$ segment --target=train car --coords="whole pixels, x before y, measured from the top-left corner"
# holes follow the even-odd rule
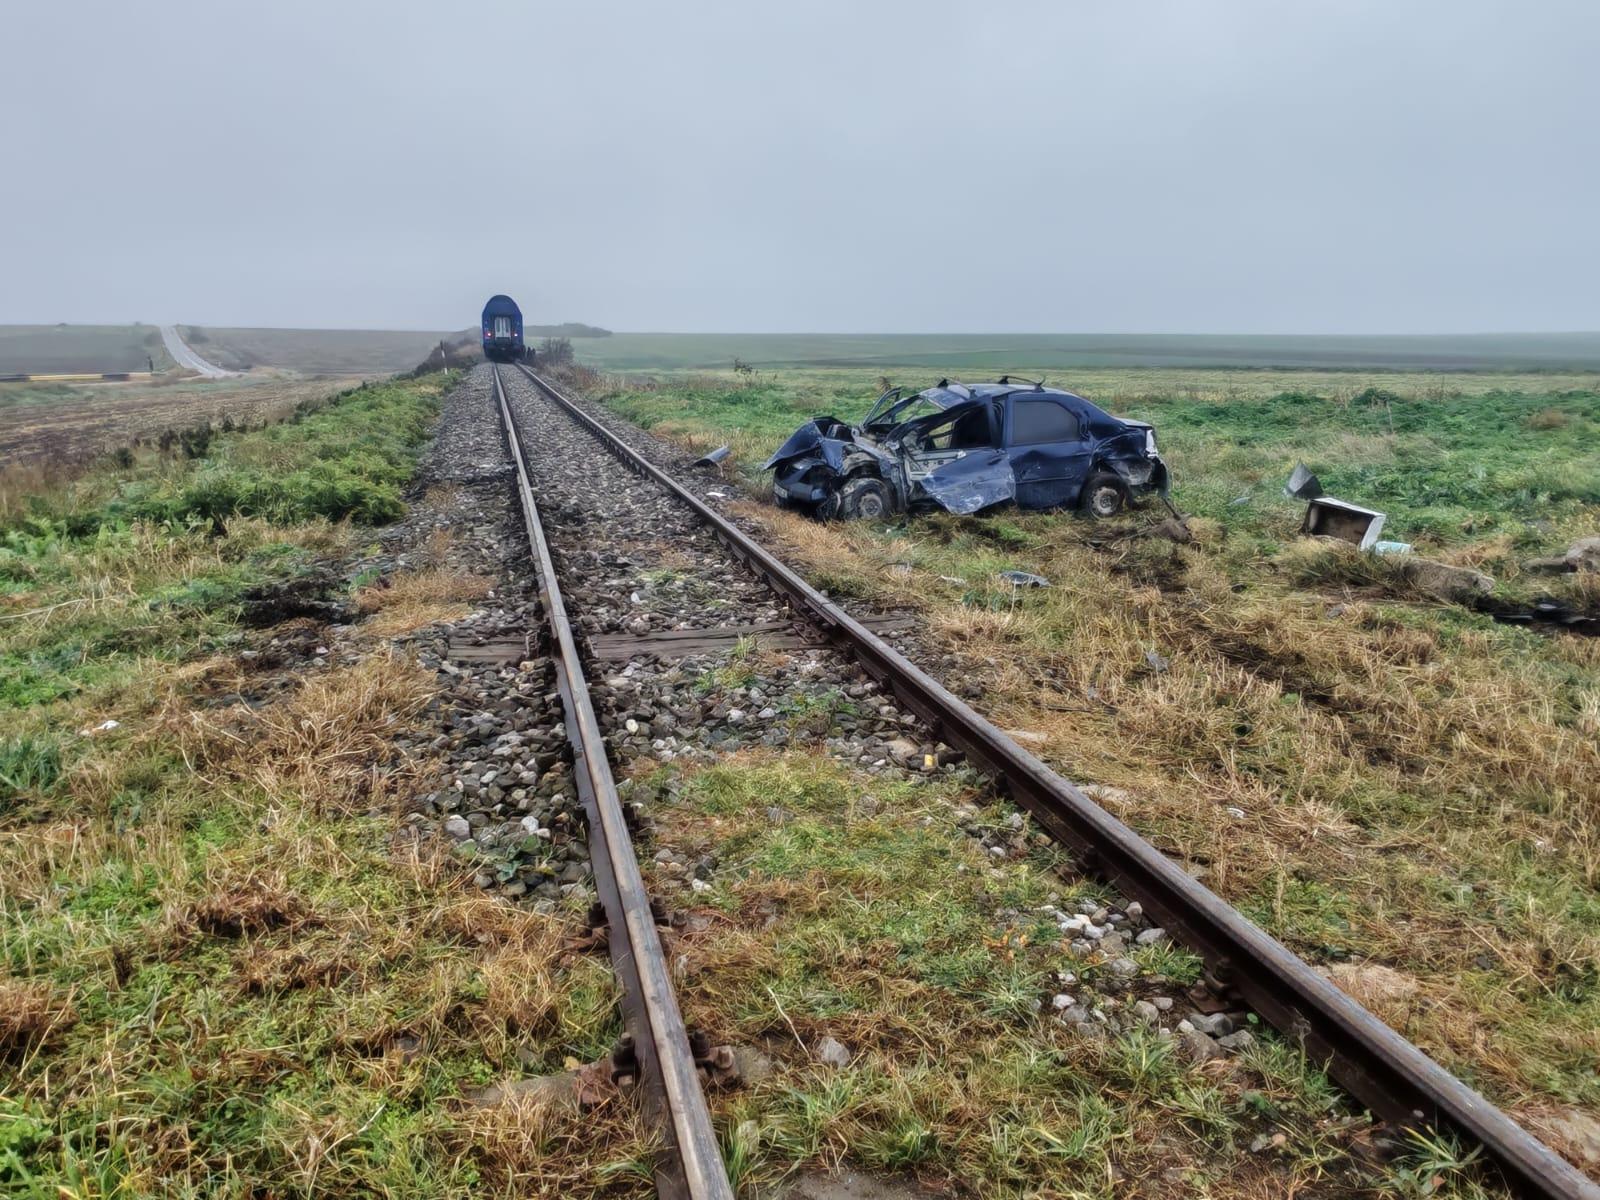
[[[522,314],[516,303],[506,295],[498,294],[490,298],[482,312],[482,347],[485,358],[490,361],[503,362],[522,361],[529,357],[524,341]]]

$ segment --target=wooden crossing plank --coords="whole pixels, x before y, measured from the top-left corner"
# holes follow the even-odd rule
[[[601,661],[626,661],[643,656],[679,658],[730,650],[743,638],[755,638],[761,647],[771,649],[801,649],[825,645],[826,641],[815,630],[788,622],[769,622],[749,625],[654,631],[644,635],[621,634],[600,634],[587,639],[590,652]],[[908,628],[914,624],[913,618],[906,616],[865,617],[861,623],[877,632]]]
[[[452,661],[512,664],[540,656],[540,650],[536,639],[528,634],[510,636],[473,641],[452,639],[449,644],[448,655]]]

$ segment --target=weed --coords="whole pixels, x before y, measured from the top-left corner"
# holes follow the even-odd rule
[[[60,744],[53,738],[42,735],[24,735],[0,740],[0,806],[23,794],[40,792],[52,787],[61,776],[62,760]]]

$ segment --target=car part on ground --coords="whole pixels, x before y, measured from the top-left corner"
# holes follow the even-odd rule
[[[1353,543],[1363,550],[1370,550],[1378,540],[1386,520],[1386,514],[1364,507],[1323,495],[1310,501],[1300,531],[1307,536],[1328,536]]]
[[[996,383],[970,386],[945,380],[918,393],[894,387],[882,394],[858,426],[829,415],[815,417],[797,430],[763,466],[774,471],[774,498],[780,506],[802,509],[822,518],[873,518],[901,512],[937,509],[965,515],[1010,502],[1027,509],[1079,508],[1096,517],[1111,517],[1139,498],[1168,493],[1169,478],[1150,424],[1114,417],[1074,393],[1003,377]]]
[[[1284,496],[1293,499],[1314,500],[1324,494],[1320,479],[1301,462],[1296,464],[1284,489]]]

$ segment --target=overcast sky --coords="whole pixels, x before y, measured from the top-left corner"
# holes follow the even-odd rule
[[[532,320],[580,319],[626,330],[813,331],[1439,332],[1600,329],[1600,6],[1589,0],[1210,0],[1036,0],[666,3],[343,0],[0,0],[0,322],[155,322],[455,329],[472,324],[488,293],[509,291]]]

